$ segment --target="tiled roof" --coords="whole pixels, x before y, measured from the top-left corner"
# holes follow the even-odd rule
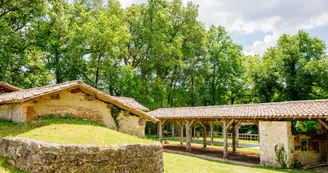
[[[0,95],[0,104],[21,103],[38,97],[53,93],[72,88],[78,88],[84,92],[90,94],[95,95],[97,99],[114,104],[122,109],[129,111],[134,114],[145,118],[152,121],[157,121],[157,119],[149,115],[142,110],[147,109],[133,99],[129,98],[114,97],[100,91],[86,84],[82,81],[77,81],[72,81],[59,84],[55,84],[41,87],[22,90],[9,93],[5,93]]]
[[[147,112],[150,110],[138,102],[134,99],[133,98],[125,97],[111,96],[118,100],[127,104],[128,105],[137,109],[139,109],[143,111]]]
[[[305,101],[277,102],[268,103],[252,104],[225,105],[219,106],[188,107],[174,108],[163,108],[159,109],[149,112],[150,115],[159,119],[177,119],[200,118],[206,119],[206,118],[229,119],[309,119],[328,118],[328,100],[307,100]]]

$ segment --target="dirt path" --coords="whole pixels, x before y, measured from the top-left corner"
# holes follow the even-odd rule
[[[260,158],[259,153],[244,151],[237,151],[235,152],[229,151],[228,158],[230,160],[244,162],[254,164],[259,164],[260,162]],[[201,147],[197,146],[192,146],[192,150],[190,153],[199,155],[203,155],[218,158],[222,158],[223,156],[223,150],[216,147],[209,146],[205,149]],[[186,152],[185,150],[185,146],[176,145],[172,144],[163,144],[163,148],[166,150],[177,151],[182,152]]]

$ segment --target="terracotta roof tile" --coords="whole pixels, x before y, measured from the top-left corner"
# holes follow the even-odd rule
[[[133,98],[125,97],[111,96],[113,97],[120,101],[121,101],[132,107],[139,109],[143,111],[147,112],[150,110],[138,102],[134,99]]]
[[[76,81],[72,81],[59,84],[55,84],[41,87],[28,89],[16,91],[15,92],[5,93],[0,95],[0,104],[21,103],[41,96],[76,87],[80,88],[83,91],[89,94],[93,94],[99,99],[113,104],[136,115],[140,116],[152,121],[158,121],[157,119],[151,116],[144,112],[144,110],[149,110],[133,99],[125,97],[117,97],[111,96],[92,87],[84,83],[83,81],[78,80]]]
[[[268,103],[252,104],[227,105],[215,106],[192,107],[170,108],[163,108],[159,109],[149,112],[149,114],[159,119],[167,119],[208,118],[243,119],[284,119],[288,118],[307,119],[328,118],[328,100],[307,100],[305,101],[277,102]]]

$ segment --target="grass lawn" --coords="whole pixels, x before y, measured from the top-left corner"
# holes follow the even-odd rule
[[[17,124],[9,122],[4,121],[0,121],[0,137],[16,137],[31,138],[44,141],[61,144],[83,144],[103,146],[108,146],[124,144],[139,144],[137,143],[150,144],[155,143],[155,141],[140,138],[123,133],[118,132],[110,129],[98,123],[92,121],[80,119],[66,118],[45,117],[39,121],[35,121],[23,124]]]
[[[0,173],[25,173],[25,172],[17,170],[17,169],[12,166],[8,165],[7,160],[8,159],[2,158],[0,156]]]
[[[211,161],[190,156],[180,155],[181,154],[164,153],[164,165],[166,173],[182,173],[186,172],[191,173],[276,173],[291,172],[296,173],[294,172],[307,173],[313,173],[315,172],[310,170],[288,169],[284,170],[282,169],[278,169],[262,167],[250,167],[232,164],[215,161]]]
[[[84,144],[104,146],[110,146],[120,144],[126,144],[143,143],[147,144],[151,143],[155,143],[155,141],[150,139],[144,139],[111,130],[98,123],[86,120],[69,118],[70,117],[57,118],[59,117],[45,117],[41,120],[22,124],[18,124],[0,120],[0,137],[19,137],[32,138],[49,142],[64,144]],[[257,167],[250,167],[237,165],[215,161],[211,161],[194,157],[177,154],[167,153],[164,152],[164,164],[166,173],[182,173],[186,172],[191,173],[201,173],[209,172],[207,173],[227,172],[231,173],[236,172],[278,172],[311,172],[313,171],[297,170],[287,170]],[[7,159],[3,158],[0,158],[0,173],[24,173],[12,167],[7,164]]]

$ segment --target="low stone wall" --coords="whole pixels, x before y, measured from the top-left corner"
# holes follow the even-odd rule
[[[311,165],[317,163],[318,163],[323,160],[322,159],[321,153],[317,153],[313,151],[305,151],[295,150],[294,154],[295,160],[295,165],[298,166],[302,166]]]
[[[27,171],[32,173],[41,172],[45,173],[50,172],[73,172],[98,173],[117,172],[121,173],[126,172],[146,172],[159,173],[164,172],[162,150],[162,145],[158,143],[150,145],[137,144],[133,145],[122,145],[110,148],[105,148],[94,146],[66,145],[52,144],[40,141],[30,139],[18,138],[2,138],[0,141],[0,156],[9,158],[9,163],[21,170]]]

